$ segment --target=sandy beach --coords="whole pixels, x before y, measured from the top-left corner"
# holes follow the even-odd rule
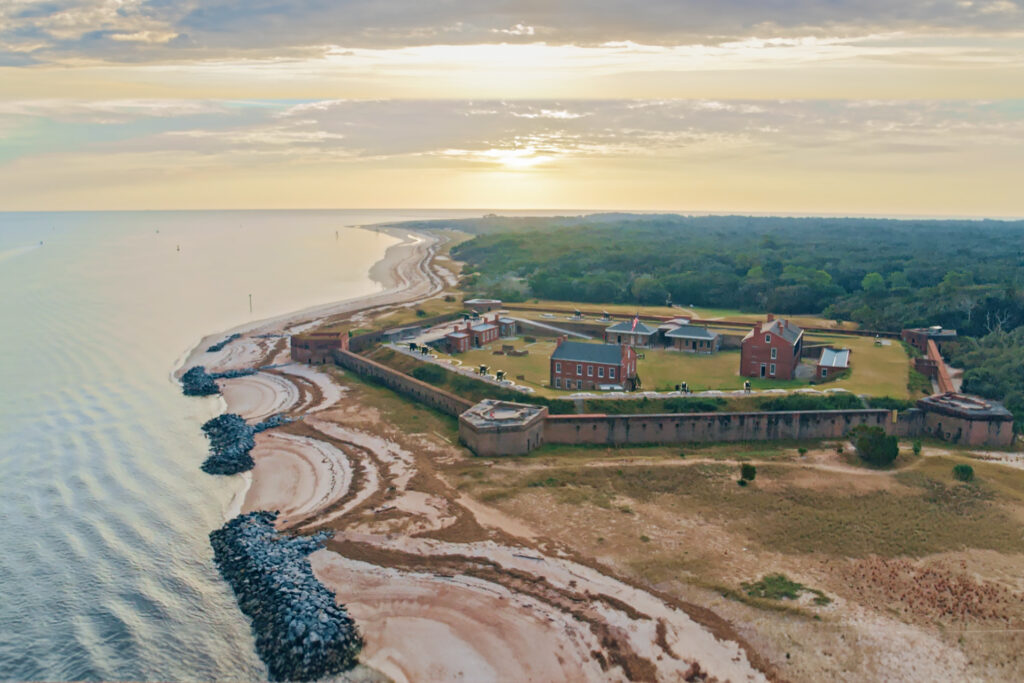
[[[253,423],[280,412],[302,420],[258,435],[252,455],[255,465],[240,511],[279,510],[278,527],[301,531],[331,529],[335,540],[311,558],[316,575],[353,614],[366,640],[361,663],[397,681],[432,680],[678,680],[706,675],[731,681],[765,680],[766,675],[752,664],[742,644],[698,623],[681,607],[591,567],[560,556],[523,523],[455,491],[434,473],[433,461],[466,457],[465,453],[441,438],[405,433],[376,419],[331,376],[336,369],[291,363],[286,335],[315,327],[324,318],[355,320],[435,296],[454,283],[449,261],[436,262],[440,236],[393,229],[401,240],[370,273],[385,289],[371,296],[312,308],[213,335],[201,341],[182,367],[202,364],[212,371],[274,365],[254,375],[220,382],[226,407]],[[242,335],[217,353],[206,352],[206,347],[234,332]]]

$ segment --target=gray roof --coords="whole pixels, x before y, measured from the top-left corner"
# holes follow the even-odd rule
[[[474,325],[471,329],[476,332],[482,332],[494,329],[498,326],[488,323],[486,324]]]
[[[451,332],[453,333],[449,333],[445,336],[455,338],[465,338],[469,336],[466,333],[462,332]]]
[[[824,348],[818,365],[830,368],[849,368],[850,350],[846,349],[840,349]]]
[[[516,322],[514,319],[508,318],[500,318],[499,321],[502,324],[513,324]]]
[[[795,344],[803,333],[803,330],[790,321],[786,321],[787,323],[785,327],[781,324],[785,321],[781,319],[776,319],[770,322],[762,323],[760,334],[773,334],[786,340],[791,344]],[[751,337],[757,329],[755,328],[743,338],[745,340]]]
[[[633,326],[633,320],[620,322],[605,329],[608,332],[638,334],[649,336],[654,334],[658,331],[642,322],[638,322],[634,331]]]
[[[555,360],[598,363],[618,366],[621,362],[621,346],[613,344],[599,344],[570,341],[563,341],[550,357]]]
[[[665,337],[674,338],[688,339],[709,340],[713,340],[719,336],[718,334],[710,331],[705,327],[690,325],[682,325],[666,333]]]

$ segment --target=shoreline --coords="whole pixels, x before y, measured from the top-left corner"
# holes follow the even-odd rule
[[[422,260],[422,251],[433,253],[443,242],[442,238],[416,230],[382,226],[380,230],[401,241],[387,248],[382,258],[372,265],[368,273],[369,278],[381,287],[380,291],[322,304],[315,304],[293,311],[247,322],[228,329],[203,336],[176,359],[171,375],[176,380],[201,357],[207,353],[207,348],[233,334],[249,335],[274,333],[278,327],[283,331],[333,315],[351,314],[381,306],[409,304],[400,297],[412,285],[409,274],[403,274],[403,269],[413,267]],[[368,229],[372,226],[346,226],[351,228]]]
[[[336,382],[327,369],[292,362],[284,335],[313,328],[326,316],[345,316],[357,322],[373,312],[416,303],[442,293],[456,277],[435,259],[445,236],[403,228],[381,228],[402,239],[371,267],[370,277],[384,285],[382,292],[273,317],[203,338],[178,369],[204,363],[212,373],[270,363],[276,367],[244,378],[219,380],[224,408],[253,423],[273,409],[298,420],[279,429],[257,434],[251,455],[255,464],[226,509],[244,516],[280,509],[272,525],[284,535],[326,533],[327,547],[311,555],[312,574],[352,617],[366,640],[359,660],[362,671],[389,675],[394,681],[456,678],[469,671],[484,681],[513,676],[536,680],[670,680],[707,675],[750,681],[767,679],[746,643],[728,631],[705,627],[686,609],[645,588],[633,586],[605,570],[576,561],[517,521],[479,501],[466,499],[433,471],[435,460],[466,458],[465,452],[440,434],[407,433],[380,419],[376,409],[359,402],[360,391]],[[232,333],[243,335],[216,353],[204,349]]]

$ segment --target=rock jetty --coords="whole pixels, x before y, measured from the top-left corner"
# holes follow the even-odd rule
[[[231,475],[250,470],[254,465],[250,452],[255,445],[254,434],[285,424],[293,421],[281,414],[277,414],[256,425],[250,425],[238,414],[226,413],[209,420],[201,427],[210,442],[210,456],[201,464],[201,469],[209,474]]]
[[[241,377],[256,374],[257,370],[249,369],[231,370],[219,373],[207,373],[204,366],[200,365],[191,368],[182,375],[181,379],[184,395],[189,396],[204,396],[220,394],[220,390],[215,380],[220,379]]]
[[[315,578],[307,556],[322,547],[331,534],[327,532],[307,537],[282,534],[274,528],[276,512],[253,512],[238,516],[210,534],[215,560],[221,574],[231,586],[241,609],[251,620],[258,654],[267,666],[271,681],[310,681],[347,671],[354,667],[363,642],[356,625],[345,609],[336,604],[335,595]]]
[[[208,347],[207,352],[219,352],[224,348],[231,342],[241,337],[241,334],[235,333],[229,336],[221,341],[212,345]]]

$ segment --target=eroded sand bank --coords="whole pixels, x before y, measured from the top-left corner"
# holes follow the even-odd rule
[[[736,681],[764,679],[738,643],[715,635],[677,606],[592,568],[551,554],[531,529],[496,510],[460,495],[434,476],[426,456],[408,443],[401,444],[364,424],[349,424],[345,417],[346,392],[321,368],[291,364],[285,335],[314,326],[320,317],[346,313],[356,320],[383,306],[411,305],[442,290],[451,273],[432,266],[438,243],[435,236],[414,234],[392,249],[373,273],[390,287],[378,295],[313,309],[252,325],[221,352],[196,351],[185,366],[202,363],[212,370],[273,364],[279,368],[221,383],[227,408],[253,421],[281,411],[302,421],[258,435],[252,455],[256,464],[242,510],[280,509],[282,527],[303,530],[322,528],[338,529],[337,542],[312,556],[314,571],[355,617],[367,641],[361,661],[397,681],[446,680],[679,680],[695,674]],[[467,540],[454,541],[424,536],[468,534]]]

